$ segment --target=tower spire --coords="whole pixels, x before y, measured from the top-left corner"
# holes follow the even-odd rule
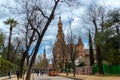
[[[78,45],[83,45],[82,40],[80,34],[78,40]]]
[[[62,25],[62,23],[60,13],[59,14],[59,18],[58,25]]]
[[[45,60],[46,57],[46,50],[44,45],[44,53],[43,56]]]
[[[61,21],[61,17],[59,12],[59,22],[63,23]]]

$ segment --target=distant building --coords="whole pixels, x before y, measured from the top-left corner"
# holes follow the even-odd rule
[[[43,68],[44,69],[48,69],[48,67],[49,63],[47,58],[46,57],[46,50],[44,46],[44,51],[43,55],[42,64],[41,64]]]
[[[58,26],[58,32],[56,37],[57,39],[55,43],[54,44],[53,51],[54,63],[53,61],[54,66],[57,70],[61,68],[60,67],[66,68],[65,67],[66,63],[65,65],[65,61],[66,57],[68,59],[70,58],[68,46],[70,45],[68,43],[67,45],[64,39],[64,34],[62,28],[62,24],[61,17],[59,17]],[[78,57],[76,59],[78,62],[81,61],[85,62],[86,58],[85,60],[85,53],[84,46],[82,42],[82,40],[79,36],[78,43],[73,45],[76,47],[77,47],[77,55]],[[66,54],[68,56],[65,57]],[[61,61],[62,59],[63,61]],[[64,60],[63,59],[64,57]]]
[[[85,61],[86,65],[90,65],[90,56],[89,49],[84,49],[85,53]],[[97,60],[96,55],[96,51],[97,50],[93,49],[94,57],[94,61],[96,61]]]

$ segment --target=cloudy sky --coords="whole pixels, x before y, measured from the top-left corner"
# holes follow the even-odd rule
[[[72,29],[74,33],[75,34],[79,34],[81,37],[84,44],[84,48],[86,48],[87,50],[88,46],[88,42],[86,28],[84,28],[83,21],[81,17],[82,17],[82,16],[85,12],[86,7],[91,3],[99,3],[109,9],[112,9],[117,7],[117,9],[120,5],[120,0],[81,0],[82,4],[79,8],[73,9],[68,9],[68,11],[71,11],[69,13],[64,11],[64,5],[63,8],[57,10],[59,10],[60,14],[62,19],[63,25],[63,30],[65,34],[66,35],[69,29],[69,25],[68,22],[70,19],[71,17],[72,19]],[[57,26],[58,20],[59,15],[56,15],[55,18],[50,25],[44,37],[40,48],[39,53],[42,53],[43,51],[44,46],[46,47],[47,51],[48,57],[51,56],[51,48],[53,45],[56,39],[57,30]],[[7,34],[8,34],[9,28],[9,26],[4,25],[3,22],[4,21],[7,19],[13,17],[11,18],[15,17],[8,9],[4,7],[5,5],[9,6],[13,6],[11,7],[15,6],[14,0],[0,0],[0,30],[1,30]],[[52,28],[53,27],[55,28]]]

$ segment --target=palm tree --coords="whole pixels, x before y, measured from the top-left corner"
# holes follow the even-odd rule
[[[10,26],[9,30],[10,28],[9,36],[8,49],[7,60],[10,60],[10,56],[11,46],[11,39],[13,27],[14,27],[19,23],[15,20],[10,18],[8,19],[5,21],[4,20],[4,24],[9,25],[10,25]]]

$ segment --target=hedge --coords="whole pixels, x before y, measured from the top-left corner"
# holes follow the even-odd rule
[[[120,74],[120,65],[106,65],[104,64],[102,65],[104,74],[108,73],[115,74]],[[94,65],[96,66],[93,66],[92,71],[94,73],[98,73],[98,65]]]

